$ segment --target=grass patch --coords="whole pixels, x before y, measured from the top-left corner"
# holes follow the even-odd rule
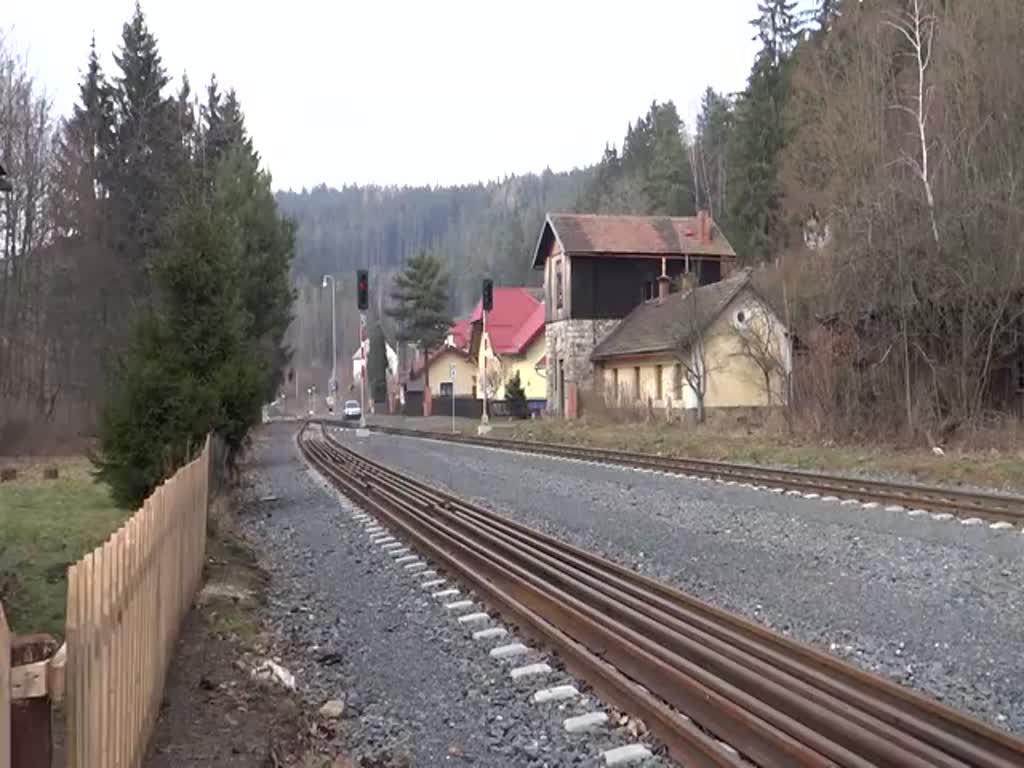
[[[732,432],[717,431],[713,428],[673,425],[663,423],[598,424],[550,419],[521,423],[499,434],[516,439],[566,443],[676,456],[790,467],[836,473],[861,472],[904,473],[923,483],[965,484],[1024,491],[1024,452],[946,450],[946,456],[937,456],[926,450],[913,450],[884,444],[862,445],[838,445],[773,431],[754,429]]]
[[[37,463],[17,462],[18,480],[0,485],[0,595],[13,630],[20,634],[42,632],[63,638],[66,600],[66,568],[101,543],[131,514],[116,507],[106,485],[94,481],[91,464],[84,457]],[[43,479],[43,466],[58,466],[59,479]]]

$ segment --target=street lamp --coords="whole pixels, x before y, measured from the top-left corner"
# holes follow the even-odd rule
[[[329,385],[329,391],[332,398],[336,400],[337,388],[337,345],[336,298],[336,278],[332,275],[323,275],[322,288],[327,288],[329,280],[330,281],[332,293],[331,292],[332,326],[332,370],[331,379]]]

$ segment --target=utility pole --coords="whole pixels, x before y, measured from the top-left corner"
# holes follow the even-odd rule
[[[484,345],[487,340],[487,314],[493,307],[493,280],[484,278],[482,285],[481,307],[482,325],[481,352],[483,356],[482,386],[483,394],[483,404],[481,422],[477,430],[479,434],[488,434],[491,430],[489,423],[487,365],[488,353]]]
[[[357,306],[360,312],[360,355],[362,362],[362,374],[360,378],[360,395],[361,399],[359,428],[356,436],[368,436],[365,414],[366,409],[365,384],[368,373],[367,349],[368,345],[365,341],[367,334],[366,327],[367,323],[366,314],[369,305],[368,288],[368,270],[357,270]],[[382,352],[386,355],[386,349]]]
[[[331,286],[332,336],[332,373],[328,388],[332,408],[336,406],[337,388],[337,331],[336,308],[336,278],[332,275],[323,275],[322,287],[326,288],[329,281]]]

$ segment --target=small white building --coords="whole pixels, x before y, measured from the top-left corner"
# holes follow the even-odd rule
[[[368,361],[370,346],[370,338],[363,340],[361,349],[357,349],[352,356],[352,366],[353,384],[358,387],[364,375],[367,359]],[[398,369],[398,358],[397,353],[390,343],[385,342],[386,348],[387,370],[389,378],[394,376]]]

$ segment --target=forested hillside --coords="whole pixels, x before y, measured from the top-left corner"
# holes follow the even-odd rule
[[[454,313],[465,311],[475,300],[480,278],[488,274],[501,283],[522,283],[532,278],[528,255],[546,211],[574,209],[591,175],[589,171],[554,173],[549,170],[537,175],[514,176],[501,181],[456,187],[411,187],[403,188],[346,186],[340,190],[321,186],[308,191],[278,193],[279,204],[298,223],[298,251],[294,269],[298,276],[317,282],[324,273],[337,273],[351,282],[356,268],[367,267],[375,278],[394,273],[415,250],[426,247],[442,256],[451,277],[451,300]]]

